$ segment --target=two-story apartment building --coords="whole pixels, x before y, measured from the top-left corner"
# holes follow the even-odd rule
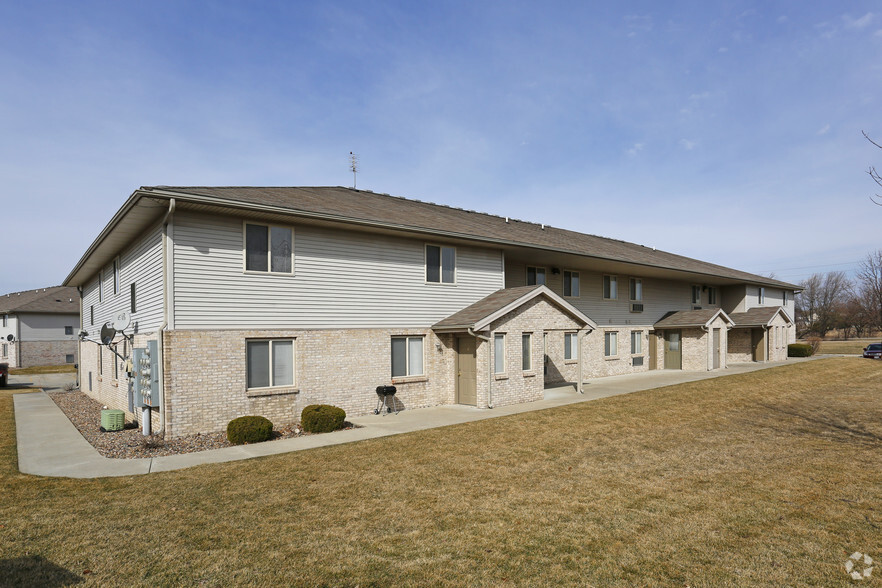
[[[77,332],[79,328],[79,294],[75,288],[57,286],[0,295],[0,362],[8,363],[10,367],[25,367],[68,364],[75,364],[77,355]]]
[[[294,421],[306,404],[330,402],[352,414],[363,414],[375,409],[377,385],[395,384],[398,402],[407,408],[459,403],[488,407],[540,399],[546,383],[573,382],[579,389],[587,379],[657,369],[723,369],[728,361],[764,361],[784,358],[792,333],[794,285],[626,242],[465,210],[348,188],[145,187],[135,191],[92,244],[64,283],[81,291],[82,328],[97,340],[102,326],[123,310],[131,314],[135,348],[154,340],[161,359],[160,390],[153,416],[168,437],[223,429],[233,417],[259,413],[276,422]],[[105,345],[81,342],[80,380],[83,390],[107,405],[126,409],[127,379],[117,357]],[[131,344],[118,336],[112,344],[123,357],[131,354]]]

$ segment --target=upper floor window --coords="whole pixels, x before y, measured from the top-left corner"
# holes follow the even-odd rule
[[[245,223],[245,270],[250,271],[292,274],[293,270],[293,229],[289,227]]]
[[[529,266],[526,268],[527,276],[527,285],[542,285],[546,284],[546,271],[544,267],[533,267]]]
[[[426,281],[432,283],[455,283],[456,251],[454,247],[446,246],[426,245],[425,258],[426,256]]]
[[[98,298],[99,302],[103,302],[103,273],[100,269],[98,275]]]
[[[119,258],[113,260],[112,266],[113,282],[113,294],[118,294],[119,292],[120,277],[119,275],[120,271]]]
[[[64,329],[64,334],[67,335],[73,335],[73,326],[65,326]]]
[[[563,273],[563,295],[567,297],[580,297],[579,277],[579,273],[565,270]]]
[[[403,336],[401,337],[392,337],[391,342],[391,374],[393,378],[424,375],[423,358],[423,350],[424,336]]]
[[[712,287],[707,287],[708,299],[708,305],[717,305],[717,292],[716,288]]]
[[[630,278],[629,291],[630,301],[637,302],[642,301],[642,280],[637,278]]]
[[[617,299],[617,277],[610,275],[603,275],[603,299],[609,300],[613,300]]]
[[[784,290],[782,292],[782,301],[783,305],[786,305],[787,303],[787,292],[788,291]]]
[[[3,327],[7,327],[8,321],[8,315],[4,314],[2,318],[2,325]]]
[[[759,306],[764,304],[765,296],[765,288],[763,287],[759,287],[758,290],[758,302]]]
[[[701,287],[697,285],[693,285],[691,289],[692,293],[691,298],[692,304],[697,304],[695,305],[701,304]]]

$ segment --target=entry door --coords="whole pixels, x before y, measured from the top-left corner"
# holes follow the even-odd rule
[[[753,360],[757,362],[761,362],[765,361],[765,346],[764,329],[751,329],[751,342],[753,353]]]
[[[664,357],[664,369],[681,369],[681,359],[682,355],[681,346],[681,332],[678,330],[665,330]]]
[[[721,338],[720,329],[713,329],[713,369],[720,369],[720,354]]]
[[[650,332],[649,337],[649,370],[654,370],[658,369],[657,341],[657,336],[655,332]]]
[[[457,403],[472,405],[477,405],[476,339],[473,337],[461,337],[457,339],[457,370],[456,389]]]

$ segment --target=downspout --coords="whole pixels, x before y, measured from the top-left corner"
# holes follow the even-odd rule
[[[167,429],[167,405],[164,367],[164,355],[163,334],[166,330],[169,323],[169,283],[168,260],[169,256],[168,249],[168,223],[175,210],[176,204],[175,198],[171,198],[169,202],[169,208],[162,222],[162,274],[164,319],[158,330],[159,363],[161,391],[160,413],[163,431]],[[145,434],[149,434],[149,408],[147,408],[147,430]]]
[[[488,409],[493,409],[492,396],[492,391],[493,375],[491,351],[493,345],[490,345],[491,339],[490,337],[481,335],[475,332],[472,327],[468,327],[467,331],[469,335],[473,336],[488,343],[488,364],[487,368],[488,374]]]

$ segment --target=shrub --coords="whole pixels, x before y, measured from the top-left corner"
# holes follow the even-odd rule
[[[301,416],[301,424],[305,432],[316,433],[320,433],[329,432],[340,429],[343,427],[346,414],[344,410],[338,407],[330,405],[309,405],[303,409]]]
[[[814,352],[813,345],[806,343],[794,343],[788,345],[788,357],[807,357],[812,356]]]
[[[227,427],[227,437],[230,442],[236,445],[250,443],[262,442],[270,439],[273,429],[273,423],[266,418],[261,416],[244,416],[231,420]]]
[[[817,353],[821,345],[822,339],[816,336],[811,336],[806,338],[807,344],[811,346],[811,350],[812,350],[810,355]]]

